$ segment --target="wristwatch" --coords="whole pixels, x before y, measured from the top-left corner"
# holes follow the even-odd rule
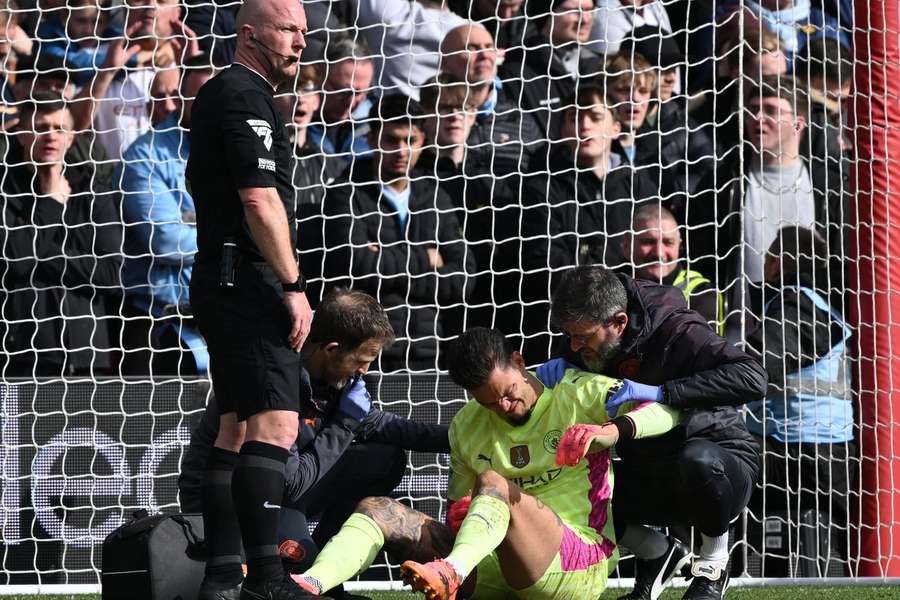
[[[303,275],[299,273],[297,280],[292,283],[281,283],[283,292],[296,292],[301,293],[306,291],[307,286],[307,282]]]

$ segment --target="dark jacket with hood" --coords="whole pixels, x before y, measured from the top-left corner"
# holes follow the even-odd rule
[[[338,410],[339,400],[343,391],[321,382],[312,382],[306,369],[301,368],[301,425],[296,443],[292,446],[285,470],[285,502],[297,504],[303,495],[325,476],[353,442],[375,442],[394,445],[405,450],[424,452],[450,453],[448,426],[421,423],[373,408],[361,422],[349,417]],[[192,430],[190,444],[184,456],[178,483],[182,510],[196,513],[201,507],[201,486],[210,453],[218,433],[219,425],[219,413],[215,398],[211,397],[202,418]]]
[[[667,404],[684,412],[683,420],[674,430],[657,438],[627,441],[616,446],[619,454],[625,460],[665,456],[675,451],[691,438],[707,439],[730,451],[752,469],[758,469],[759,448],[747,430],[738,407],[750,401],[762,399],[767,391],[767,374],[757,361],[716,334],[701,315],[687,308],[681,291],[675,288],[633,279],[624,275],[618,275],[627,292],[629,321],[619,351],[610,361],[604,375],[664,387]],[[567,359],[576,364],[583,365],[578,355],[568,350]]]
[[[385,308],[398,338],[412,338],[412,343],[399,341],[381,355],[382,369],[434,368],[437,351],[437,338],[443,336],[440,308],[463,302],[471,291],[468,275],[475,272],[475,261],[472,253],[467,251],[454,206],[449,197],[437,187],[435,179],[415,170],[411,177],[408,217],[403,227],[395,208],[382,196],[382,184],[374,178],[374,160],[356,160],[338,181],[330,187],[324,204],[325,222],[325,274],[331,285],[349,285],[372,294]],[[438,249],[445,264],[439,270],[431,266],[427,251],[431,247]]]

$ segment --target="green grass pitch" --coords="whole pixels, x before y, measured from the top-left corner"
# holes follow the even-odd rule
[[[900,590],[889,587],[814,586],[794,587],[769,586],[762,588],[733,588],[725,595],[728,600],[894,600],[900,598]],[[42,595],[38,596],[6,596],[11,600],[94,600],[101,600],[99,595]],[[402,592],[356,592],[370,597],[374,600],[412,600],[423,596]],[[663,594],[662,600],[679,600],[684,591],[683,589],[671,589]],[[619,589],[610,589],[599,600],[614,600],[625,592]]]

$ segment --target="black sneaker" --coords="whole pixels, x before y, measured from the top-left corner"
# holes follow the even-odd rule
[[[676,539],[670,536],[668,549],[662,556],[656,559],[648,560],[636,559],[636,568],[635,587],[630,593],[619,598],[619,600],[657,600],[674,577],[680,573],[682,568],[691,562],[691,553],[688,547]]]
[[[727,567],[717,567],[709,563],[697,561],[692,567],[691,572],[693,578],[689,587],[683,596],[681,600],[721,600],[724,596],[730,580]]]
[[[303,589],[295,582],[291,579],[290,575],[286,574],[280,579],[269,580],[262,583],[253,585],[249,584],[245,581],[242,587],[239,600],[306,600],[310,599],[331,600],[328,596],[318,596]]]
[[[215,582],[204,579],[200,587],[198,595],[198,600],[239,600],[241,589],[241,585],[239,584],[233,587],[228,587],[224,588]]]

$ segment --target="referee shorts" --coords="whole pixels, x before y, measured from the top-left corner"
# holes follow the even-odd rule
[[[614,543],[607,541],[587,542],[568,526],[564,526],[564,533],[559,550],[553,560],[539,580],[525,589],[517,590],[510,587],[503,576],[495,553],[493,553],[479,563],[475,572],[476,583],[473,597],[482,600],[507,600],[512,598],[524,600],[581,600],[598,598],[606,588],[609,573],[618,561],[618,551]]]
[[[289,347],[290,318],[282,300],[279,281],[270,267],[264,263],[243,262],[237,269],[234,288],[222,288],[212,281],[197,282],[197,277],[206,278],[195,270],[191,294],[191,304],[195,320],[208,345],[212,383],[221,414],[235,412],[241,421],[266,410],[284,410],[299,411],[301,357]]]

